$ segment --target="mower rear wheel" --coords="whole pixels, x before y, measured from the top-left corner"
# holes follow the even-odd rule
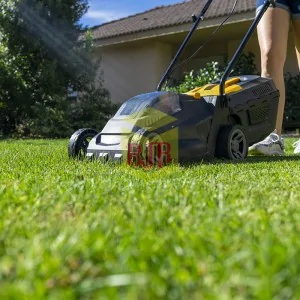
[[[217,142],[216,149],[216,156],[221,158],[228,158],[231,160],[242,160],[246,158],[248,154],[248,145],[246,137],[242,126],[238,125],[232,126],[225,126],[220,130]]]
[[[84,158],[86,154],[88,145],[89,145],[90,140],[99,132],[97,130],[89,128],[82,128],[84,129],[80,129],[75,132],[74,132],[69,141],[68,148],[68,153],[69,157],[76,158]]]

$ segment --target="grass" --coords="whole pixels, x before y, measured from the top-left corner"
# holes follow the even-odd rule
[[[0,141],[0,299],[11,299],[182,299],[300,299],[300,182],[300,156],[292,156],[292,139],[287,139],[288,156],[280,158],[248,158],[244,163],[203,163],[188,167],[171,166],[156,170],[145,170],[121,166],[102,165],[97,162],[82,162],[69,160],[67,156],[67,140],[50,141],[46,140]]]

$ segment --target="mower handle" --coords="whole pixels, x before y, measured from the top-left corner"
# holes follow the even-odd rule
[[[179,57],[185,48],[194,32],[197,28],[199,24],[203,19],[206,12],[210,6],[213,0],[208,0],[205,4],[198,17],[197,17],[193,15],[193,19],[194,23],[193,27],[190,30],[179,49],[174,58],[171,62],[165,73],[161,79],[157,87],[157,90],[160,91],[164,83],[168,78],[171,71],[173,67],[176,63]]]
[[[263,6],[255,18],[249,29],[238,48],[226,69],[221,79],[220,84],[220,93],[221,97],[223,95],[224,97],[224,86],[227,79],[230,74],[243,51],[251,36],[258,24],[264,14],[270,5],[274,7],[276,7],[276,2],[273,0],[266,0]]]

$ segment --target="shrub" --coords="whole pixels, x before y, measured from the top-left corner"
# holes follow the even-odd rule
[[[300,75],[295,75],[294,77],[291,73],[287,73],[285,74],[286,96],[285,111],[284,116],[284,128],[300,128]]]
[[[69,136],[72,131],[69,121],[66,114],[68,107],[68,103],[65,98],[57,96],[53,96],[44,101],[44,103],[38,102],[34,104],[30,107],[30,114],[23,115],[22,119],[17,125],[15,130],[13,131],[12,136],[17,137],[44,138],[56,138]]]
[[[182,81],[178,86],[174,86],[169,88],[166,88],[166,90],[173,91],[180,93],[183,93],[193,89],[193,88],[204,85],[215,80],[219,79],[222,74],[221,75],[221,70],[220,66],[218,62],[209,62],[206,67],[196,71],[193,70],[188,73],[184,75],[184,77]]]
[[[110,102],[108,91],[100,87],[96,87],[93,85],[88,88],[75,100],[67,99],[64,97],[54,97],[49,99],[46,106],[40,103],[35,103],[31,108],[31,115],[24,116],[21,121],[17,124],[16,129],[12,136],[17,137],[44,138],[65,138],[70,137],[73,132],[81,128],[90,127],[100,131],[108,120],[111,115],[114,114],[118,106]]]
[[[170,86],[165,88],[165,90],[179,92],[177,93],[182,93],[186,92],[195,88],[217,80],[221,78],[228,64],[228,58],[224,56],[224,60],[223,64],[214,61],[212,62],[208,62],[205,67],[200,69],[196,71],[192,69],[189,73],[185,73],[182,79],[175,85]],[[257,74],[256,66],[254,61],[255,57],[254,53],[249,52],[248,54],[242,54],[239,60],[230,75],[231,76],[236,76],[245,74],[252,75]]]
[[[100,131],[106,123],[111,116],[111,115],[115,113],[118,107],[118,106],[110,101],[109,92],[105,89],[92,85],[87,88],[85,92],[80,94],[79,98],[69,106],[69,109],[67,114],[70,125],[73,131],[86,127],[95,129]]]
[[[251,52],[246,53],[248,54],[242,53],[242,54],[234,67],[233,71],[231,72],[231,76],[248,75],[259,75],[255,62],[255,54]],[[223,69],[225,69],[229,62],[227,57],[225,57],[224,62]]]

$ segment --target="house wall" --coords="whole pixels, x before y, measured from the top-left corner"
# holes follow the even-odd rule
[[[141,93],[145,93],[155,90],[159,81],[173,57],[176,53],[180,44],[181,40],[174,44],[151,40],[141,40],[121,45],[115,44],[115,45],[98,48],[96,55],[101,55],[102,59],[101,67],[104,73],[104,86],[111,92],[111,100],[116,103],[121,103],[130,98]],[[240,37],[228,40],[229,34],[223,36],[223,40],[211,42],[201,50],[194,59],[184,64],[172,74],[176,77],[180,76],[184,72],[193,69],[204,67],[207,61],[222,61],[224,54],[227,54],[229,58],[234,54],[240,42]],[[293,74],[299,74],[299,71],[296,58],[292,33],[290,33],[287,57],[285,68],[285,72],[290,72]],[[255,55],[256,59],[255,63],[259,72],[260,69],[260,53],[256,34],[250,40],[245,48],[245,52],[252,51]],[[183,55],[183,59],[190,56],[198,48],[192,45],[187,47]],[[245,30],[242,29],[243,35]]]
[[[111,102],[120,103],[138,94],[149,92],[155,90],[158,83],[172,57],[172,48],[170,45],[159,42],[139,42],[131,45],[123,46],[104,47],[97,51],[96,54],[102,56],[101,67],[103,71],[104,81],[104,86],[111,92]]]
[[[216,61],[220,63],[223,63],[224,57],[227,53],[228,49],[227,44],[227,42],[220,41],[220,42],[216,41],[210,43],[199,51],[196,56],[185,64],[185,69],[182,71],[187,71],[189,70],[202,68],[206,66],[207,62],[214,61]],[[190,47],[187,51],[187,55],[190,56],[196,51],[199,46],[198,44],[198,47]]]

